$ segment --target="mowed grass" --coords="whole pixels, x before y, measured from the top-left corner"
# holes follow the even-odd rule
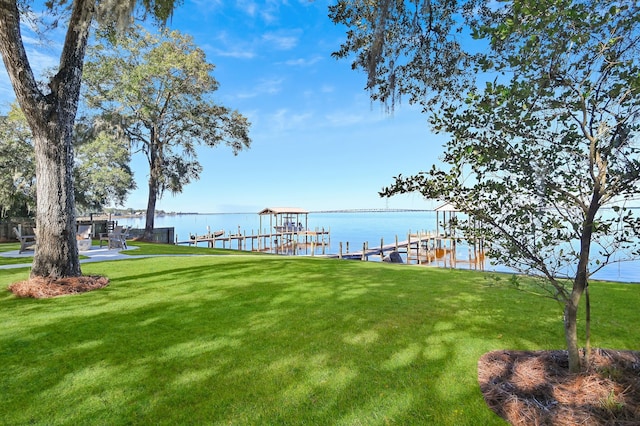
[[[112,280],[107,288],[80,295],[45,300],[17,299],[5,289],[8,284],[26,278],[27,269],[0,270],[0,424],[110,424],[355,425],[470,425],[505,424],[485,406],[477,381],[477,361],[483,353],[497,349],[555,349],[564,347],[561,309],[556,302],[495,285],[489,274],[364,262],[270,256],[152,257],[148,258],[86,264],[82,268],[85,274],[104,274]],[[639,350],[640,337],[636,310],[640,300],[640,286],[596,282],[591,285],[594,347]]]

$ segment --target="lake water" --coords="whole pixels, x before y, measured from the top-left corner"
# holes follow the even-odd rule
[[[325,230],[330,232],[323,247],[316,247],[315,254],[338,254],[341,242],[344,254],[348,243],[350,252],[361,250],[365,242],[371,247],[379,246],[382,239],[385,245],[395,243],[396,237],[400,241],[406,240],[409,233],[436,231],[436,213],[432,211],[409,211],[393,212],[376,212],[309,213],[307,227],[311,230]],[[269,233],[269,216],[262,217],[262,229],[260,229],[260,216],[256,213],[221,213],[219,214],[186,214],[158,216],[155,220],[155,228],[174,227],[177,241],[187,241],[191,234],[203,235],[210,231],[224,230],[226,235],[239,233],[249,235],[260,233]],[[427,263],[435,266],[480,269],[488,271],[505,272],[509,269],[499,265],[491,265],[489,260],[476,261],[473,250],[464,245],[458,245],[454,256],[447,255],[431,260]],[[609,265],[594,275],[595,279],[629,282],[640,282],[640,261],[636,261]],[[120,225],[130,225],[134,228],[144,228],[145,222],[144,216],[139,218],[115,218]],[[301,254],[310,254],[308,247],[301,250]],[[379,260],[379,257],[372,257],[371,260]],[[238,246],[234,242],[233,249]],[[304,216],[299,219],[304,222]],[[218,242],[217,247],[223,246]]]

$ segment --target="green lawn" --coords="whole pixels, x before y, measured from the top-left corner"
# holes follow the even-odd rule
[[[564,347],[560,306],[555,302],[497,286],[486,274],[466,271],[430,269],[378,263],[270,256],[155,257],[82,265],[83,273],[110,276],[109,287],[82,295],[45,300],[17,299],[5,289],[8,284],[26,278],[28,269],[0,270],[0,424],[222,424],[245,425],[474,425],[505,424],[486,408],[477,383],[477,361],[482,354],[493,349],[547,349]],[[640,301],[640,286],[592,282],[593,346],[638,350],[637,307]]]
[[[7,265],[13,265],[28,264],[33,261],[33,251],[30,250],[24,253],[32,255],[24,257],[17,257],[13,258],[5,257],[0,256],[0,266]],[[16,251],[20,249],[20,243],[0,243],[0,253],[10,251]],[[80,255],[80,259],[86,259],[87,256]]]
[[[25,257],[18,257],[14,258],[2,257],[0,255],[0,265],[24,264],[33,262],[33,256]],[[14,243],[0,243],[0,252],[16,251],[20,249],[20,242]]]

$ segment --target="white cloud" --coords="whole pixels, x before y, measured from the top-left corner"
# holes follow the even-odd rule
[[[57,69],[59,65],[59,58],[56,57],[41,50],[38,50],[31,47],[26,48],[31,67],[36,77],[41,76],[43,72],[49,70],[53,68]]]
[[[285,65],[291,66],[295,66],[304,67],[313,65],[317,63],[322,60],[322,56],[315,56],[309,59],[302,58],[294,59],[293,59],[286,61],[285,60]]]
[[[215,56],[228,57],[239,59],[251,59],[255,57],[255,53],[251,50],[235,49],[230,49],[226,50],[220,49],[213,49]]]
[[[279,93],[282,89],[283,79],[264,79],[259,82],[254,88],[248,91],[240,93],[238,96],[240,98],[252,98],[261,95],[266,94],[271,95]]]
[[[199,12],[209,12],[218,10],[223,8],[223,2],[220,0],[191,0],[196,6]]]
[[[358,114],[342,112],[335,112],[337,113],[329,114],[325,115],[325,123],[330,127],[339,127],[350,126],[358,124],[363,122],[367,119],[364,114]]]
[[[305,98],[314,98],[322,95],[323,94],[333,93],[334,91],[334,87],[332,86],[324,85],[320,87],[313,87],[303,91],[302,93]]]
[[[289,109],[283,108],[268,116],[268,120],[274,130],[280,132],[294,129],[307,128],[309,122],[313,115],[309,112],[303,113],[292,113]]]
[[[291,35],[271,33],[267,33],[262,36],[262,41],[266,42],[269,46],[278,50],[288,50],[293,49],[297,45],[298,41],[298,36],[291,34]]]
[[[278,19],[280,2],[264,2],[258,3],[252,0],[237,0],[236,5],[241,11],[252,18],[258,17],[268,24],[275,23]]]
[[[45,72],[51,69],[57,69],[59,58],[53,54],[47,52],[53,49],[46,48],[35,39],[25,37],[25,47],[29,61],[31,67],[35,78],[40,80],[44,80],[43,76]],[[15,97],[14,91],[9,77],[4,66],[0,66],[0,109],[14,101]],[[35,41],[35,43],[26,43],[27,39],[29,41]]]
[[[341,127],[363,125],[375,125],[375,124],[385,120],[388,116],[382,113],[378,114],[374,113],[366,106],[366,102],[371,102],[367,99],[361,99],[359,95],[350,107],[347,107],[329,112],[325,114],[323,122],[329,127]]]
[[[238,40],[236,39],[232,40],[227,32],[222,31],[216,34],[212,39],[216,42],[214,47],[210,42],[204,46],[205,51],[211,51],[213,56],[226,57],[230,57],[240,59],[253,59],[256,55],[254,50],[247,42]]]
[[[253,1],[247,0],[239,0],[236,4],[238,8],[239,8],[246,14],[252,17],[255,17],[258,9],[258,5]]]

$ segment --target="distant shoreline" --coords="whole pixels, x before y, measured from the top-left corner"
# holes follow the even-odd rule
[[[361,209],[339,209],[317,210],[310,210],[308,214],[324,214],[343,213],[347,214],[370,213],[399,213],[406,212],[410,213],[431,212],[435,212],[437,209],[416,209],[394,208],[387,209],[381,208],[363,208]],[[239,215],[258,214],[258,212],[193,212],[167,212],[161,211],[155,213],[155,217],[193,215]],[[95,214],[92,216],[93,220],[113,220],[120,218],[139,218],[146,217],[146,213],[142,212],[136,213],[115,213]],[[76,220],[83,221],[87,221],[92,220],[90,216],[78,216]],[[629,209],[640,209],[640,206],[633,206],[625,208]],[[602,207],[601,210],[612,210],[612,207]]]
[[[351,213],[355,214],[360,213],[391,213],[414,212],[432,212],[436,210],[432,209],[390,209],[368,208],[362,209],[346,209],[324,210],[315,210],[309,211],[309,214]],[[139,218],[146,217],[146,213],[138,213],[134,214],[128,213],[106,213],[104,214],[95,214],[92,216],[78,216],[77,220],[85,221],[92,220],[114,220],[118,218]],[[202,213],[196,212],[156,212],[155,217],[170,216],[197,215],[227,215],[250,214],[258,214],[258,212],[206,212]]]
[[[400,212],[431,212],[436,210],[430,209],[382,209],[367,208],[363,209],[347,209],[325,210],[310,210],[308,214],[329,213],[377,213]],[[177,215],[195,214],[200,215],[223,215],[230,214],[228,215],[239,214],[257,214],[257,212],[211,212],[209,213],[174,213]]]

